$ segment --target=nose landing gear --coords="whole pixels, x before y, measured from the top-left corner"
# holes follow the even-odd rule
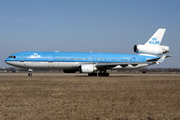
[[[28,73],[28,76],[31,77],[32,75],[32,73]]]
[[[28,73],[29,71],[28,76],[31,77],[32,75],[33,70],[32,69],[28,69]]]

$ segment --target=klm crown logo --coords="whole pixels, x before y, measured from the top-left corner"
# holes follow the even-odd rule
[[[153,39],[152,37],[152,40],[156,40],[158,39],[154,37]]]

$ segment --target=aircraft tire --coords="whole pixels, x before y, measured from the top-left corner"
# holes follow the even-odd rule
[[[97,76],[97,73],[88,73],[88,76]]]
[[[105,76],[109,77],[109,73],[105,73]]]
[[[32,75],[32,73],[28,73],[28,76],[31,77]]]
[[[92,73],[88,73],[88,76],[93,76]]]
[[[97,73],[93,73],[93,76],[97,76]]]
[[[103,73],[98,73],[98,76],[103,76]]]
[[[98,73],[98,76],[107,76],[108,78],[109,74],[110,73]]]

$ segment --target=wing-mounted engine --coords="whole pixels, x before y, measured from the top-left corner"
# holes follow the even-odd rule
[[[97,69],[94,64],[82,64],[80,67],[80,73],[91,73],[97,70]]]
[[[134,48],[134,52],[138,53],[139,54],[147,54],[154,55],[158,55],[162,54],[170,52],[169,51],[169,46],[164,46],[158,45],[154,46],[156,45],[135,45]]]

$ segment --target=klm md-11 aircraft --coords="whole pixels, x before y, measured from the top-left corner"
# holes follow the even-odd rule
[[[108,76],[110,75],[106,71],[110,69],[114,70],[127,69],[134,69],[143,67],[155,64],[159,64],[159,63],[164,61],[164,59],[171,56],[168,55],[161,55],[164,54],[169,52],[169,46],[164,46],[160,45],[162,39],[166,29],[158,29],[154,35],[143,45],[135,45],[134,48],[134,52],[139,54],[137,55],[131,54],[109,53],[95,53],[89,52],[91,53],[79,52],[61,52],[57,51],[53,52],[42,52],[38,51],[22,52],[16,53],[9,56],[5,61],[8,64],[13,66],[27,69],[29,71],[28,76],[32,76],[32,73],[33,69],[62,69],[66,73],[76,73],[74,72],[78,71],[81,73],[88,73],[88,76]],[[163,56],[157,56],[159,55]]]

